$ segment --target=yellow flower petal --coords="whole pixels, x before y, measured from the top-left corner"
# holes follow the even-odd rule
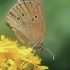
[[[41,66],[42,70],[49,69],[47,66]]]
[[[2,48],[0,48],[0,53],[6,52],[8,51]]]
[[[20,54],[25,55],[29,54],[32,50],[33,49],[29,48],[24,50],[22,49],[20,49],[19,52]]]
[[[1,40],[5,39],[5,36],[3,35],[1,35]]]
[[[15,70],[13,69],[18,70],[22,70],[23,69],[30,70],[28,69],[32,70],[30,69],[37,70],[45,70],[49,68],[47,66],[43,66],[39,65],[41,64],[41,60],[40,56],[39,58],[37,54],[35,57],[33,52],[32,54],[33,49],[31,48],[25,48],[25,46],[20,46],[16,43],[18,42],[7,38],[3,35],[1,36],[0,45],[0,69],[2,69],[2,70],[7,68],[9,70]]]

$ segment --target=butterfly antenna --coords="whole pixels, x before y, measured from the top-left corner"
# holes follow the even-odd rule
[[[53,61],[56,56],[53,52],[46,48],[44,49],[46,50],[52,55],[53,59]]]

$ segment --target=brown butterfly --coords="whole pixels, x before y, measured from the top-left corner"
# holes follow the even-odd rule
[[[7,19],[6,24],[12,29],[19,40],[23,43],[29,47],[31,47],[35,50],[38,50],[43,51],[44,50],[43,45],[44,36],[45,32],[45,24],[44,13],[42,5],[42,1],[40,0],[18,0],[18,1],[15,5],[9,12],[7,15]],[[53,54],[52,54],[48,49],[44,48],[49,51],[53,57],[54,58]]]

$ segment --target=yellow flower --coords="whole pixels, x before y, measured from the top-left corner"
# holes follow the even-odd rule
[[[39,57],[38,56],[37,54],[35,57],[33,52],[32,54],[33,49],[31,48],[26,48],[25,46],[21,46],[16,43],[18,42],[7,38],[3,35],[1,36],[0,45],[0,70],[45,70],[49,68],[46,66],[41,66],[40,63],[41,65],[41,60],[43,60]]]

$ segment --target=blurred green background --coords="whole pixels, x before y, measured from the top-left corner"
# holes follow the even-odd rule
[[[54,53],[56,54],[56,56],[55,60],[52,60],[52,56],[50,55],[48,51],[41,53],[39,53],[39,56],[43,59],[42,61],[42,65],[47,65],[49,68],[49,70],[70,70],[70,0],[42,0],[43,4],[44,12],[45,12],[46,26],[46,31],[44,43],[44,47],[48,48],[50,50]],[[8,27],[7,26],[5,23],[6,21],[6,15],[7,13],[10,9],[15,4],[17,0],[0,0],[0,35],[4,35],[8,37],[13,38],[15,40],[17,39],[12,30]]]

